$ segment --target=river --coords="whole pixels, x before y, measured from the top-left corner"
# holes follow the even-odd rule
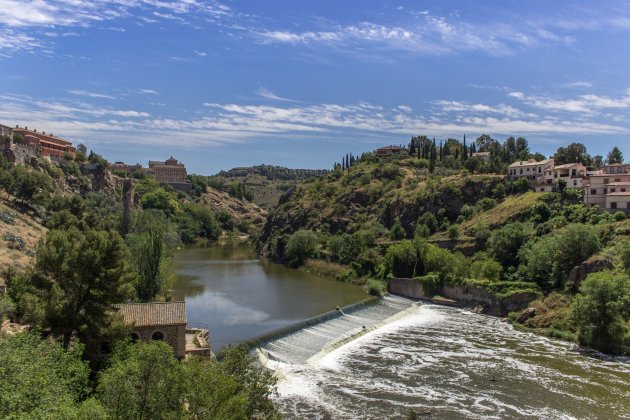
[[[269,340],[261,346],[260,357],[267,366],[276,370],[279,376],[277,403],[285,418],[360,419],[404,418],[414,411],[420,418],[537,418],[554,419],[583,418],[630,418],[630,359],[609,357],[581,352],[572,344],[515,330],[501,319],[472,313],[464,310],[419,303],[393,296],[372,304],[359,305],[333,318]],[[247,247],[187,250],[176,258],[176,268],[180,274],[177,290],[187,298],[189,320],[208,324],[215,339],[224,344],[250,338],[299,321],[335,306],[354,302],[364,297],[360,289],[258,261]]]
[[[178,251],[174,256],[173,267],[177,275],[174,285],[174,299],[186,301],[188,322],[192,325],[209,327],[212,347],[215,352],[226,345],[248,340],[296,323],[342,306],[352,304],[367,298],[366,292],[361,287],[340,282],[258,259],[254,250],[248,243],[200,248],[186,248]]]

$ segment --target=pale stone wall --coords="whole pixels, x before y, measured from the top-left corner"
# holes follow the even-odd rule
[[[186,339],[185,335],[186,327],[185,325],[178,325],[174,326],[162,326],[140,327],[134,327],[133,332],[137,334],[140,340],[145,341],[149,341],[153,340],[153,335],[157,332],[161,332],[164,336],[163,341],[171,345],[177,357],[182,359],[185,355],[185,343]]]

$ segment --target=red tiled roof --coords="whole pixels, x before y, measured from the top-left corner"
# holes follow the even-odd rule
[[[152,303],[131,303],[115,305],[115,306],[123,316],[125,323],[133,324],[137,327],[150,326],[179,325],[184,325],[187,323],[185,302],[154,302]]]

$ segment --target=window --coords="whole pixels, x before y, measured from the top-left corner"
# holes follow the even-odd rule
[[[164,339],[164,335],[161,331],[157,331],[152,334],[152,339],[157,341],[161,341]]]
[[[627,205],[627,209],[630,209],[630,202],[628,202]]]
[[[591,195],[595,195],[597,194],[597,190],[595,189],[591,189]]]
[[[621,179],[619,178],[615,178],[615,181],[613,182],[621,182]]]
[[[604,184],[609,184],[610,182],[611,181],[607,178],[604,179]]]
[[[520,173],[522,176],[523,172],[523,169],[520,169]]]
[[[611,188],[610,191],[610,193],[615,193],[616,191],[616,189],[615,188]]]
[[[621,188],[621,192],[626,192],[626,188]]]
[[[577,186],[577,180],[573,180],[573,186]]]
[[[610,208],[613,209],[617,209],[617,202],[611,202],[610,204]]]

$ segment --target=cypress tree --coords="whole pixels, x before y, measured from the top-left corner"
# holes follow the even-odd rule
[[[441,140],[440,142],[439,151],[440,161],[443,161],[444,156],[443,149],[443,145]]]
[[[462,160],[467,160],[468,156],[468,149],[466,143],[466,137],[464,133],[463,145]]]

